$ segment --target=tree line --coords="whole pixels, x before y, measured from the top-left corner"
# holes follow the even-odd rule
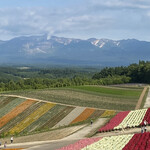
[[[139,61],[138,65],[137,63],[136,65],[135,63],[130,65],[126,67],[127,66],[115,67],[107,67],[103,69],[98,73],[97,73],[91,78],[94,79],[98,79],[107,78],[115,76],[123,76],[128,77],[130,83],[148,83],[149,85],[150,81],[150,61]]]
[[[54,72],[60,74],[57,72],[62,72],[63,75],[64,73],[64,72],[55,70],[52,71],[46,70],[39,71],[42,75],[37,77],[23,78],[19,78],[16,80],[11,79],[7,80],[0,80],[0,91],[24,90],[29,89],[38,89],[51,88],[66,87],[70,86],[89,85],[111,85],[115,84],[132,83],[150,83],[150,62],[148,61],[139,61],[139,63],[137,64],[132,64],[128,66],[114,67],[108,67],[104,68],[99,72],[90,77],[89,76],[85,76],[84,73],[80,75],[74,75],[73,77],[73,72],[75,73],[74,71],[70,70],[65,71],[65,75],[66,73],[68,77],[69,76],[69,72],[71,72],[71,77],[53,78],[50,76],[48,76],[47,79],[45,75],[43,78],[43,74],[48,74],[52,72]]]
[[[0,92],[5,91],[21,90],[32,89],[39,89],[50,88],[67,87],[72,86],[89,85],[105,85],[116,84],[127,83],[129,82],[129,78],[124,76],[116,76],[99,79],[95,79],[84,77],[74,76],[76,77],[70,78],[58,78],[60,79],[38,78],[22,79],[18,81],[9,80],[11,81],[5,83],[1,82],[0,83]]]

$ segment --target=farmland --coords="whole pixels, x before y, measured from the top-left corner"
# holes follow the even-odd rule
[[[130,110],[134,109],[138,100],[143,89],[144,88],[120,88],[104,86],[76,86],[78,87],[59,88],[55,88],[40,90],[21,91],[17,92],[10,93],[8,94],[20,95],[22,96],[34,98],[41,99],[48,101],[77,106],[90,107],[92,107],[102,109],[118,110],[121,111],[126,110]]]
[[[63,105],[51,102],[45,101],[19,97],[15,96],[0,96],[0,101],[1,105],[0,114],[1,118],[0,119],[0,126],[1,138],[2,136],[15,135],[24,135],[39,132],[47,131],[52,130],[56,128],[65,127],[74,125],[79,124],[89,123],[91,119],[95,119],[102,116],[109,117],[113,116],[115,112],[116,111],[108,110],[101,110],[94,108],[90,108],[75,106],[71,106]]]
[[[58,150],[66,150],[70,149],[83,150],[107,150],[105,149],[114,150],[148,150],[150,149],[149,137],[150,139],[150,133],[146,133],[142,134],[140,133],[136,133],[138,134],[129,134],[116,136],[112,136],[100,138],[98,138],[84,139],[76,142],[76,143],[68,145],[68,146],[57,149]]]
[[[147,118],[150,111],[147,109],[132,111],[135,107],[143,90],[143,87],[135,87],[129,88],[125,87],[93,86],[78,86],[62,88],[54,88],[39,90],[29,90],[3,93],[0,97],[0,102],[1,106],[0,113],[1,118],[0,129],[2,137],[13,135],[18,136],[26,135],[31,136],[34,134],[40,135],[41,134],[46,135],[46,131],[47,132],[53,133],[58,135],[57,130],[63,130],[61,138],[73,133],[72,132],[76,132],[76,127],[81,126],[85,126],[89,124],[91,119],[94,120],[98,118],[103,119],[107,118],[108,122],[108,127],[105,123],[98,128],[100,129],[93,130],[101,132],[119,130],[128,123],[130,128],[139,127],[143,122],[144,117],[149,121]],[[105,143],[105,138],[96,138],[95,140],[91,139],[85,140],[85,148],[87,142],[93,147],[97,147],[96,142]],[[116,138],[122,139],[123,142],[122,147],[124,147],[124,143],[128,143],[128,137],[121,136]],[[109,118],[113,118],[118,121],[114,124],[110,124]],[[70,132],[69,130],[70,126],[73,130]],[[17,137],[24,139],[27,137]],[[134,119],[135,116],[137,116],[138,119]],[[131,122],[131,120],[135,120],[135,122]],[[122,116],[118,118],[118,120],[117,116]],[[51,139],[55,139],[52,136]],[[122,120],[124,122],[121,124]],[[80,146],[80,141],[78,143]],[[119,114],[116,116],[114,115]]]

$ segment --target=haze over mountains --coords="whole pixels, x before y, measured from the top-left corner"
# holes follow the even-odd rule
[[[106,39],[99,39],[93,38],[86,40],[77,39],[60,37],[53,36],[49,38],[46,34],[42,36],[19,37],[6,41],[0,41],[0,63],[3,64],[11,63],[14,64],[46,64],[79,65],[92,65],[111,66],[126,65],[137,62],[140,60],[149,60],[150,50],[150,42],[136,40],[136,39],[119,40],[117,41]]]

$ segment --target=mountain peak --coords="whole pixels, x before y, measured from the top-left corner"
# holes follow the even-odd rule
[[[61,37],[53,36],[48,37],[47,35],[38,36],[18,37],[8,41],[0,41],[0,63],[7,62],[11,63],[16,62],[20,63],[24,62],[33,63],[48,63],[52,62],[57,64],[60,63],[86,64],[111,65],[117,64],[122,65],[140,61],[141,60],[149,60],[149,54],[150,42],[139,41],[135,39],[119,40],[101,39],[91,38],[87,40],[82,40],[78,39]]]

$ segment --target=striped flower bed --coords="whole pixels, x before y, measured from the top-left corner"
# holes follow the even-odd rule
[[[66,106],[60,105],[56,105],[53,107],[42,116],[31,124],[24,130],[22,131],[25,132],[32,132],[36,130],[40,130],[40,127],[42,130],[42,126],[48,121],[51,120],[51,122],[53,121],[51,119],[57,114],[61,112]]]
[[[87,146],[88,145],[90,145],[94,143],[95,142],[99,141],[101,138],[97,137],[99,138],[89,138],[80,140],[77,142],[73,144],[71,144],[67,146],[63,147],[59,149],[56,150],[79,150]]]
[[[56,105],[52,103],[46,103],[41,106],[41,107],[31,114],[26,118],[14,127],[9,131],[11,134],[14,134],[15,132],[20,133],[22,131],[28,126],[36,120],[43,115],[50,109]]]
[[[61,126],[69,125],[74,119],[85,111],[85,108],[81,107],[77,107],[73,110],[65,117],[52,128],[55,128]]]
[[[95,109],[86,108],[78,117],[74,119],[71,123],[72,124],[86,120],[88,118],[94,113]]]
[[[134,134],[129,134],[131,135],[123,135],[117,136],[105,137],[94,143],[88,146],[87,146],[81,150],[122,150],[128,142],[132,139],[133,135]]]
[[[103,118],[113,116],[115,113],[115,111],[113,110],[107,110],[99,117]]]
[[[77,142],[61,148],[56,150],[150,150],[150,133],[148,132],[145,133],[131,134],[126,135],[112,136],[100,138],[96,138],[86,139],[80,140]]]
[[[3,101],[5,102],[1,105],[3,106],[0,110],[0,117],[4,116],[5,115],[20,104],[26,100],[27,99],[12,97],[8,97]]]
[[[5,115],[1,118],[0,119],[0,128],[10,121],[12,119],[18,115],[26,109],[35,102],[32,100],[28,100],[26,101],[25,101],[16,107],[11,111]]]
[[[140,125],[144,117],[147,110],[148,109],[142,109],[140,110],[130,111],[128,114],[119,125],[114,128],[115,129],[119,129],[127,127],[128,124],[128,127],[136,127]]]
[[[149,110],[147,110],[143,120],[142,121],[141,125],[145,125],[144,124],[145,119],[148,123],[149,125],[150,123],[150,108],[147,109]]]
[[[103,127],[99,129],[99,132],[103,132],[111,130],[113,130],[115,126],[116,126],[122,122],[124,118],[128,115],[129,111],[124,111],[126,112],[119,112],[115,117],[110,120],[108,124],[107,124]]]
[[[113,118],[110,120],[108,124],[107,124],[103,127],[99,129],[99,132],[102,132],[107,131],[120,129],[128,127],[136,127],[141,125],[144,121],[144,119],[148,119],[149,118],[148,114],[149,116],[150,110],[148,109],[141,109],[137,110],[131,111],[120,112]]]
[[[15,99],[17,98],[15,97],[8,97],[2,96],[4,97],[0,97],[0,109],[4,107],[10,102]]]
[[[78,107],[61,105],[57,104],[51,103],[42,102],[30,99],[21,98],[6,96],[0,96],[0,130],[4,135],[17,133],[22,134],[32,132],[34,131],[45,130],[52,128],[57,128],[62,126],[66,126],[72,124],[80,122],[87,120],[95,119],[98,117],[109,117],[113,115],[114,115],[115,111],[107,110],[101,110],[83,107]]]
[[[42,103],[40,103],[35,101],[35,102],[24,111],[11,120],[5,125],[1,128],[1,133],[6,133],[7,132],[12,128],[18,124],[32,113],[44,104]]]
[[[66,106],[63,110],[56,114],[49,120],[42,125],[44,126],[41,126],[41,129],[45,129],[54,127],[54,126],[64,118],[72,111],[76,108],[74,107]]]
[[[141,134],[142,133],[134,134],[134,136],[132,138],[126,145],[123,149],[124,150],[132,150],[130,149],[135,150],[150,150],[150,133],[149,132],[145,133]]]

